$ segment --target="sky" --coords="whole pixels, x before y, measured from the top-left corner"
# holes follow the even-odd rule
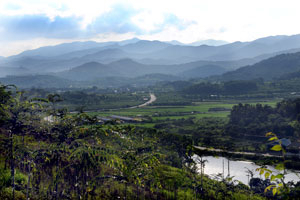
[[[120,41],[136,37],[140,39],[167,41],[175,40],[186,43],[209,39],[224,40],[229,42],[240,41],[250,41],[259,38],[274,35],[289,35],[300,34],[300,28],[299,24],[300,14],[299,10],[300,6],[300,0],[183,0],[60,0],[0,0],[0,56],[10,56],[26,50],[48,45],[54,45],[67,42],[80,41]]]

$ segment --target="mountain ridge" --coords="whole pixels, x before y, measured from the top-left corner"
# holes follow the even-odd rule
[[[216,79],[223,80],[249,80],[253,79],[262,78],[266,80],[270,80],[278,78],[286,74],[296,72],[300,69],[300,52],[296,52],[298,53],[293,53],[281,54],[264,60],[252,65],[245,66],[233,71],[225,73]]]

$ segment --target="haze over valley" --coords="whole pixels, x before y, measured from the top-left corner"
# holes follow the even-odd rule
[[[237,42],[216,46],[203,45],[197,46],[192,46],[176,43],[176,45],[165,42],[155,41],[140,40],[136,38],[119,42],[107,42],[103,43],[95,42],[80,42],[66,43],[54,46],[47,46],[32,50],[25,51],[17,55],[7,57],[0,60],[0,68],[1,82],[9,84],[15,84],[21,87],[33,87],[35,83],[30,84],[26,82],[36,79],[40,79],[40,83],[43,87],[47,87],[47,84],[43,83],[42,77],[46,77],[45,82],[52,78],[56,85],[51,84],[49,87],[86,87],[95,85],[101,87],[110,87],[109,83],[105,84],[103,80],[108,77],[120,77],[123,81],[120,86],[128,84],[139,85],[138,79],[146,75],[154,80],[141,84],[143,86],[161,81],[180,80],[187,80],[193,78],[206,78],[224,74],[224,79],[229,80],[262,78],[267,79],[277,78],[285,74],[300,70],[296,54],[300,49],[300,35],[293,35],[291,36],[273,36],[262,38],[249,42]],[[261,65],[264,70],[256,71],[256,76],[251,76],[240,74],[235,77],[228,78],[229,74],[239,73],[246,67],[250,70],[256,68]],[[269,64],[274,60],[286,57],[293,57],[294,54],[295,59],[288,61],[293,67],[292,69],[275,61],[273,67]],[[277,67],[279,70],[276,75],[269,75],[268,70],[272,70]]]

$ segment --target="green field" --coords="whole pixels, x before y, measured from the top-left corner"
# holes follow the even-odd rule
[[[210,108],[221,108],[230,109],[238,103],[218,102],[194,102],[193,105],[187,106],[148,106],[141,108],[128,109],[110,110],[110,111],[92,112],[88,113],[93,116],[97,115],[98,116],[103,116],[103,117],[112,115],[116,115],[133,117],[137,117],[142,118],[147,120],[147,126],[151,127],[155,125],[155,122],[166,121],[164,120],[186,119],[192,117],[197,118],[195,119],[200,119],[204,117],[210,117],[227,118],[230,113],[230,110],[222,111],[209,111]],[[277,101],[272,101],[258,102],[242,102],[244,103],[255,104],[259,103],[265,105],[269,105],[273,107],[276,106]],[[149,121],[151,117],[152,121],[150,123]]]

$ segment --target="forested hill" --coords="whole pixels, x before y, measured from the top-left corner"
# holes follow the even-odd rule
[[[253,79],[262,78],[266,80],[269,80],[280,77],[286,74],[295,72],[299,70],[300,70],[300,52],[296,53],[288,54],[282,54],[262,61],[253,65],[243,67],[238,69],[234,71],[228,72],[217,78],[217,79],[224,80],[249,80]]]

